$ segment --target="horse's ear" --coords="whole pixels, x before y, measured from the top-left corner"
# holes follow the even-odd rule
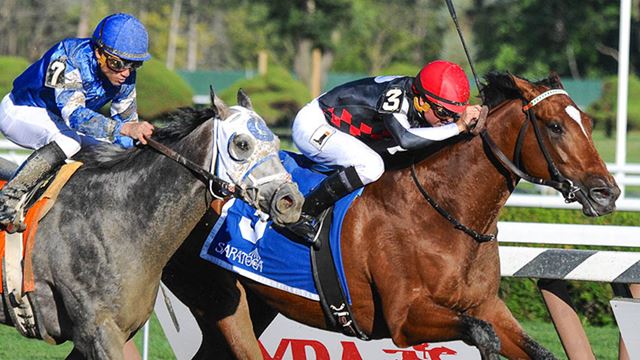
[[[240,87],[237,93],[237,104],[248,109],[253,111],[253,108],[252,103],[249,97],[244,91],[244,90]]]
[[[536,90],[535,85],[527,80],[518,76],[511,74],[509,74],[513,81],[515,85],[520,91],[521,94],[525,99],[530,100],[534,98],[538,94]]]
[[[210,84],[210,91],[211,105],[212,109],[218,117],[219,117],[224,120],[225,119],[229,116],[230,112],[229,108],[228,107],[215,93],[212,86]]]
[[[553,71],[554,72],[551,72],[549,77],[548,80],[551,87],[557,89],[564,89],[564,86],[562,85],[560,77],[557,72]]]

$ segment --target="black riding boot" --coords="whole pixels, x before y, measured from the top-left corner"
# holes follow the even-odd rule
[[[0,230],[5,230],[10,233],[18,231],[24,231],[25,225],[23,222],[27,195],[36,185],[63,164],[67,158],[65,154],[55,142],[51,142],[32,153],[16,172],[13,177],[4,187],[0,193]]]
[[[340,199],[358,188],[364,186],[355,170],[352,166],[340,170],[324,179],[317,187],[308,194],[302,208],[302,213],[299,221],[288,226],[287,229],[308,243],[314,245],[317,240],[317,235],[328,209]]]

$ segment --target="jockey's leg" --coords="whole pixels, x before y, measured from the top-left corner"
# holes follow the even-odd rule
[[[28,194],[38,183],[51,174],[66,161],[67,156],[62,149],[58,146],[56,142],[52,142],[39,149],[34,151],[16,172],[13,177],[0,192],[0,229],[5,229],[9,232],[23,231],[25,227],[23,222],[24,216],[24,207],[26,204]]]
[[[334,128],[328,124],[322,111],[317,102],[313,101],[300,110],[294,121],[292,137],[295,144],[306,157],[320,164],[341,167],[340,171],[328,177],[311,192],[306,198],[303,206],[301,220],[297,223],[287,228],[309,243],[315,243],[318,228],[321,223],[326,210],[338,200],[356,189],[377,180],[384,171],[384,163],[381,157],[372,149],[357,138]]]
[[[310,193],[306,197],[303,205],[301,217],[299,221],[288,226],[288,229],[309,243],[315,243],[319,228],[326,214],[326,210],[343,197],[364,185],[358,175],[354,167],[350,166],[331,175],[326,178]]]
[[[24,227],[22,221],[25,196],[36,184],[50,174],[68,158],[72,156],[81,149],[81,140],[79,135],[65,124],[64,120],[42,108],[14,104],[11,96],[6,95],[0,104],[0,132],[12,142],[25,148],[36,149],[26,161],[16,172],[0,194],[0,229],[5,229],[10,232],[21,231]]]

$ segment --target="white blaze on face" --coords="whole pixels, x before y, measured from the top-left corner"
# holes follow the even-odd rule
[[[573,106],[571,105],[570,105],[565,108],[565,112],[575,121],[578,123],[582,130],[585,135],[586,136],[588,135],[587,134],[581,120],[581,116],[580,111]]]

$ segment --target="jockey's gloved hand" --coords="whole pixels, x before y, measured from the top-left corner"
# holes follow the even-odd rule
[[[480,105],[472,105],[467,107],[466,107],[457,123],[459,129],[461,133],[469,131],[476,123],[479,117],[480,117],[481,107]]]
[[[480,114],[479,118],[477,120],[476,124],[470,129],[470,133],[475,136],[479,134],[486,129],[486,119],[488,115],[489,111],[489,110],[488,106],[484,105],[483,104]]]
[[[128,136],[138,141],[143,144],[147,145],[146,137],[150,137],[154,130],[154,126],[146,121],[141,121],[139,122],[133,122],[125,123],[122,127],[120,131],[122,135]]]

